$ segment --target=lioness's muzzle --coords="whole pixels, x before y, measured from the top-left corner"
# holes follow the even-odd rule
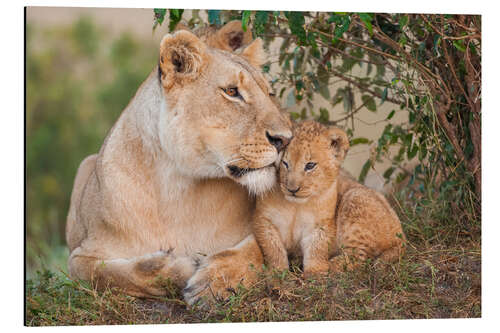
[[[269,165],[259,168],[241,168],[234,165],[230,165],[227,167],[232,177],[239,178],[250,172],[254,171],[261,170],[268,167],[273,166],[273,164],[269,164]]]

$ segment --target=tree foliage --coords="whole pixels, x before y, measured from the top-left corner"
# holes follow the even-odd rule
[[[416,194],[430,193],[435,198],[447,198],[455,212],[466,214],[466,219],[476,220],[480,217],[481,187],[481,17],[476,15],[451,15],[317,12],[249,11],[208,11],[208,23],[219,26],[232,19],[241,19],[243,28],[251,27],[255,37],[262,37],[267,44],[278,41],[280,46],[278,75],[270,83],[275,87],[282,87],[277,95],[285,101],[286,106],[299,104],[302,112],[290,114],[295,119],[313,118],[327,124],[343,125],[351,136],[354,116],[364,108],[376,113],[381,104],[388,103],[394,108],[387,116],[387,124],[380,138],[374,142],[362,137],[351,138],[351,145],[373,145],[372,154],[363,166],[359,179],[363,181],[371,167],[385,159],[391,160],[391,166],[383,173],[386,180],[407,181]],[[316,107],[312,100],[321,95],[332,107],[339,104],[343,105],[344,115],[332,120],[327,109]],[[389,122],[396,112],[408,112],[408,123],[394,125]],[[416,167],[410,171],[402,167],[403,163],[417,159]],[[267,73],[272,64],[268,63],[262,68]]]

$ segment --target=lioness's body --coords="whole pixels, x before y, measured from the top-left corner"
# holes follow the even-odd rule
[[[279,269],[288,269],[288,253],[294,253],[303,256],[304,273],[309,274],[324,273],[329,270],[336,271],[343,269],[345,265],[350,269],[363,260],[380,257],[386,261],[394,261],[403,251],[404,236],[399,219],[383,195],[360,184],[351,178],[348,173],[340,168],[349,145],[347,135],[342,130],[335,128],[328,128],[314,121],[307,121],[297,125],[294,131],[294,136],[286,150],[279,168],[280,181],[273,190],[258,199],[253,228],[255,236],[263,252],[266,263]],[[315,166],[311,169],[306,168],[309,163]],[[353,261],[354,257],[361,260]],[[338,255],[330,260],[333,255]]]
[[[210,290],[216,294],[224,294],[227,287],[235,287],[237,283],[251,281],[250,263],[259,268],[263,258],[252,235],[249,220],[255,204],[253,197],[249,192],[260,193],[267,190],[274,182],[274,168],[270,167],[278,157],[274,144],[291,136],[289,121],[269,99],[269,87],[259,72],[250,65],[257,58],[260,41],[249,46],[240,57],[210,48],[191,33],[181,31],[163,38],[160,53],[160,65],[149,75],[107,136],[99,153],[84,160],[76,176],[67,223],[67,240],[70,251],[68,266],[71,276],[123,288],[128,293],[139,296],[160,295],[166,292],[155,281],[156,277],[168,278],[180,286],[186,286],[185,297],[190,304]],[[227,95],[220,88],[236,85],[244,97],[239,101]]]

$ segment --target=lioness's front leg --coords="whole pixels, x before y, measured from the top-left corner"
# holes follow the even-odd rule
[[[188,280],[186,288],[183,290],[184,298],[189,305],[192,305],[199,300],[209,301],[215,298],[219,299],[228,297],[231,291],[236,288],[240,283],[245,286],[249,286],[256,281],[258,272],[262,269],[263,257],[259,247],[253,235],[250,235],[234,247],[218,253],[207,258],[205,262],[201,264],[193,276]]]
[[[68,264],[69,272],[71,277],[93,282],[98,289],[102,289],[106,287],[117,287],[123,290],[130,295],[141,297],[156,296],[161,296],[166,294],[166,289],[162,287],[162,281],[168,279],[180,288],[184,287],[187,280],[195,271],[197,264],[193,258],[176,256],[172,251],[161,251],[141,256],[129,258],[101,259],[84,251],[79,247],[73,251],[69,259]]]

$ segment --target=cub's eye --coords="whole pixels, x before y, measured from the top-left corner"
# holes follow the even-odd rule
[[[307,171],[311,170],[315,168],[317,164],[313,162],[310,162],[306,164],[304,170]]]
[[[272,97],[276,96],[276,94],[271,92],[270,94],[269,92],[269,96]]]
[[[241,96],[240,95],[237,87],[231,87],[229,88],[222,88],[222,89],[228,96],[236,98]]]
[[[282,162],[286,169],[287,168],[288,170],[288,166],[289,167],[287,163],[283,160]]]

